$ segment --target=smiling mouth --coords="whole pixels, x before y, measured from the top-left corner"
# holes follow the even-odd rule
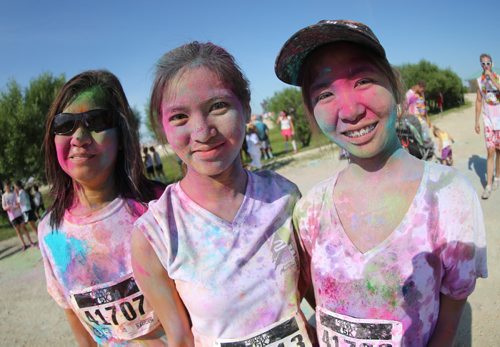
[[[80,154],[78,155],[72,155],[68,157],[71,159],[75,159],[79,160],[80,159],[89,159],[93,157],[95,155],[87,154]]]
[[[375,128],[378,123],[374,123],[363,128],[357,130],[349,131],[342,132],[342,134],[350,138],[357,138],[372,132]]]
[[[197,153],[195,152],[202,153],[208,153],[215,150],[219,149],[224,143],[220,143],[216,145],[211,147],[200,148],[193,151],[193,153]]]

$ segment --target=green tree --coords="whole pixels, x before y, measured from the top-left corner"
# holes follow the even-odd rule
[[[444,100],[443,106],[445,109],[458,106],[463,104],[464,100],[463,96],[465,89],[459,76],[450,69],[441,69],[436,65],[425,60],[421,60],[418,64],[405,64],[398,67],[405,87],[407,90],[421,80],[426,82],[426,100],[433,110],[435,106],[440,92],[443,94]]]
[[[39,180],[44,180],[44,167],[42,146],[45,129],[45,122],[48,111],[59,90],[65,82],[65,76],[54,77],[49,73],[45,73],[30,81],[29,85],[23,92],[17,82],[12,81],[7,84],[6,91],[0,92],[0,127],[3,133],[0,142],[0,179],[18,179],[33,176]]]
[[[306,117],[304,107],[300,90],[294,87],[288,87],[281,91],[276,93],[270,98],[264,100],[261,104],[265,112],[273,112],[278,115],[280,111],[285,110],[292,114],[295,130],[295,135],[302,144],[303,148],[309,146],[311,139],[312,132]]]

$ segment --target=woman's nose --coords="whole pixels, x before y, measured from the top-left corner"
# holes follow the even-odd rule
[[[80,123],[78,127],[76,130],[72,135],[71,144],[75,146],[81,146],[90,143],[92,140],[90,132],[86,127],[81,124]]]
[[[215,136],[217,132],[214,126],[209,123],[207,119],[201,119],[203,120],[198,120],[193,126],[193,128],[191,132],[191,138],[195,141],[201,142],[205,142],[209,140],[211,137]]]
[[[365,107],[357,99],[355,95],[346,94],[339,96],[339,106],[338,115],[340,119],[345,122],[350,123],[354,123],[358,121],[360,117],[362,117],[365,112]]]

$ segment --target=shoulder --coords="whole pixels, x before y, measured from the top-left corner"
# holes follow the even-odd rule
[[[168,219],[169,211],[168,206],[172,205],[171,204],[172,196],[172,192],[174,188],[177,183],[173,183],[163,188],[162,194],[158,194],[158,199],[152,200],[147,204],[147,209],[141,217],[140,216],[134,224],[142,228],[146,228],[154,227],[161,223],[161,221]]]
[[[427,182],[425,182],[426,195],[426,199],[437,201],[441,208],[457,210],[462,208],[469,209],[471,206],[479,204],[478,196],[477,193],[468,180],[464,175],[454,168],[435,163],[427,163]]]
[[[338,173],[333,176],[322,181],[313,186],[298,202],[296,208],[296,212],[305,211],[312,207],[318,206],[323,204],[329,195],[328,192],[332,190],[337,177]]]
[[[50,220],[52,213],[53,212],[48,212],[42,219],[39,223],[37,227],[38,238],[40,243],[42,243],[45,236],[53,231],[53,229],[50,224]]]
[[[281,175],[273,171],[267,170],[264,170],[255,172],[248,171],[248,175],[252,176],[252,181],[253,179],[255,185],[259,187],[264,191],[270,191],[270,189],[276,189],[280,191],[285,192],[296,195],[300,195],[297,185]]]

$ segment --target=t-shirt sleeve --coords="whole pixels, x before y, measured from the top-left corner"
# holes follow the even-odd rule
[[[44,266],[44,270],[45,274],[47,290],[49,294],[60,307],[64,309],[68,309],[71,308],[67,300],[63,290],[60,283],[56,277],[49,255],[49,251],[44,240],[44,236],[51,232],[49,224],[47,222],[47,215],[44,220],[38,225],[39,244]]]
[[[474,190],[467,184],[457,188],[454,193],[449,198],[453,200],[446,202],[447,204],[457,206],[448,210],[448,214],[440,217],[444,217],[440,222],[440,228],[445,229],[446,241],[443,246],[443,250],[441,254],[444,270],[444,274],[441,286],[441,293],[453,299],[458,300],[464,299],[472,293],[475,287],[475,282],[478,277],[487,278],[486,244],[485,231],[483,216],[479,200]]]
[[[171,262],[170,256],[172,252],[170,252],[170,239],[168,233],[163,230],[167,226],[162,223],[159,223],[155,218],[152,212],[149,210],[136,221],[134,225],[134,229],[144,234],[157,256],[165,270],[169,273],[169,265]],[[165,221],[169,220],[165,217]]]

